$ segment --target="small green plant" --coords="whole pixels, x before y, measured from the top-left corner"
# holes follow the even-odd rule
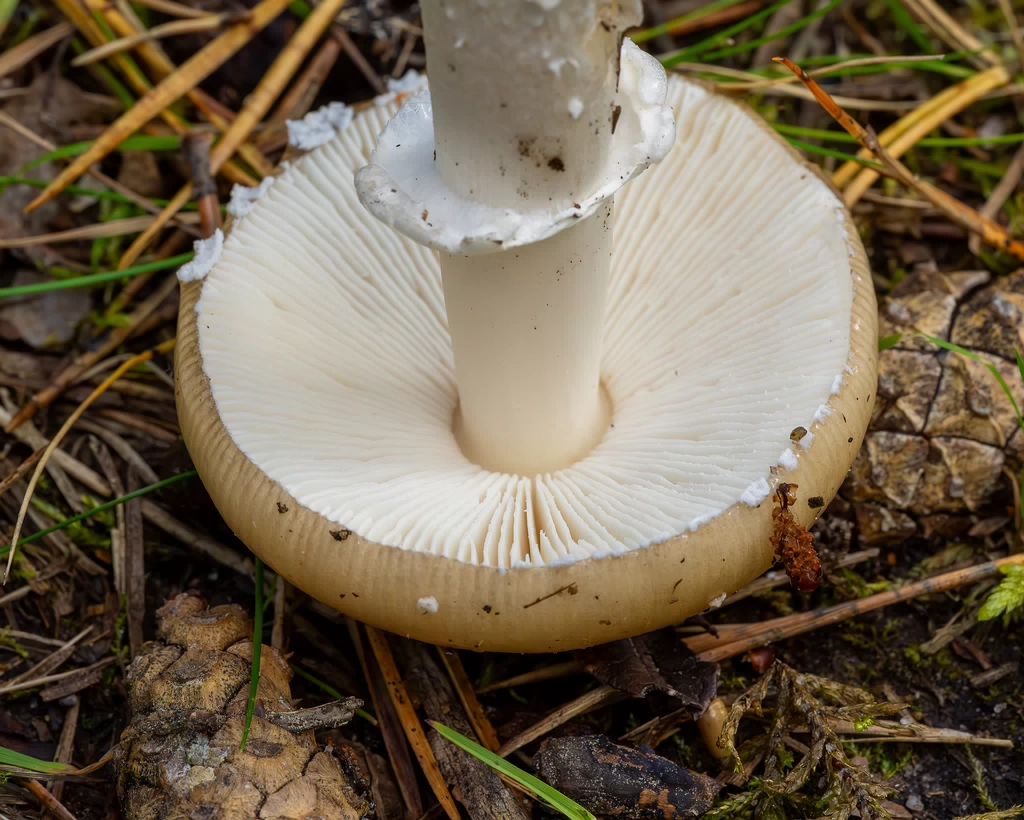
[[[510,763],[467,737],[444,725],[434,721],[427,722],[444,738],[456,746],[489,766],[541,800],[570,820],[597,820],[594,816],[585,808],[534,776]]]
[[[1013,621],[1024,618],[1024,565],[1018,565],[1001,566],[1000,571],[1005,577],[987,599],[978,614],[978,621],[988,621],[1002,616],[1005,628],[1009,626]]]
[[[775,692],[773,714],[767,733],[743,744],[746,753],[764,753],[763,774],[749,797],[731,806],[732,816],[745,816],[740,812],[751,806],[755,817],[781,820],[803,810],[809,800],[815,803],[814,815],[837,820],[847,820],[856,810],[862,818],[890,818],[882,803],[892,790],[874,780],[866,770],[853,765],[832,725],[836,721],[848,721],[866,728],[876,718],[897,713],[904,705],[879,703],[863,690],[797,671],[777,661],[757,683],[735,701],[725,722],[720,741],[733,755],[738,771],[743,772],[742,756],[736,745],[736,736],[741,721],[746,713],[763,714],[763,704],[771,692]],[[798,729],[811,732],[810,747],[795,764],[785,738]],[[815,799],[804,792],[818,769],[824,774],[824,791]],[[717,817],[731,816],[721,813],[721,805]]]

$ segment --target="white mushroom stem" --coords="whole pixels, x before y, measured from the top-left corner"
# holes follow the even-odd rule
[[[437,168],[443,182],[462,198],[494,207],[520,209],[584,200],[602,185],[617,119],[616,95],[622,30],[640,21],[639,4],[588,0],[545,0],[496,4],[484,11],[477,0],[427,0],[421,7],[428,56]],[[592,215],[549,238],[501,252],[465,256],[441,252],[441,265],[460,401],[455,431],[466,456],[483,467],[502,472],[533,474],[563,469],[587,454],[602,437],[610,414],[600,383],[603,318],[612,244],[611,197]]]
[[[583,457],[599,442],[610,420],[610,405],[600,383],[603,324],[612,236],[612,206],[609,198],[592,217],[547,239],[500,253],[472,256],[441,254],[441,269],[459,393],[459,408],[455,423],[455,433],[465,456],[486,469],[529,475],[562,469]]]
[[[614,120],[621,39],[626,28],[641,22],[640,3],[635,0],[525,0],[485,4],[477,0],[424,0],[421,8],[432,104],[437,167],[443,182],[463,199],[492,206],[520,210],[571,200],[580,202],[600,187],[608,163]]]

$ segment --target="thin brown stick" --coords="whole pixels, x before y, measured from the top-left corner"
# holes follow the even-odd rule
[[[193,197],[198,206],[202,236],[209,239],[221,226],[221,213],[217,192],[217,186],[214,180],[210,157],[213,135],[207,132],[196,132],[186,137],[185,146],[190,165]]]
[[[123,505],[125,522],[126,614],[131,657],[136,657],[141,650],[144,641],[143,624],[145,613],[145,565],[144,526],[141,500],[134,500]],[[140,488],[139,472],[129,465],[127,491],[132,492]]]
[[[143,230],[153,223],[156,217],[149,215],[145,215],[97,223],[67,230],[38,235],[0,239],[0,250],[30,247],[80,241],[87,241],[135,234]],[[192,213],[178,214],[179,221],[186,225],[195,225],[199,220],[198,216]]]
[[[84,672],[103,668],[115,662],[115,657],[109,657],[87,667],[57,673],[18,683],[9,684],[0,688],[0,695],[37,688],[42,685],[55,682]],[[26,590],[31,591],[31,587],[25,587]]]
[[[118,368],[85,399],[71,415],[53,438],[35,468],[24,497],[11,540],[11,547],[2,583],[7,582],[32,495],[49,458],[60,443],[84,412],[101,396],[105,393],[109,386],[134,366],[150,360],[157,355],[169,353],[174,347],[176,341],[172,339],[133,357]]]
[[[67,23],[60,23],[50,28],[40,32],[14,47],[7,50],[0,56],[0,79],[18,70],[49,49],[70,35],[73,31],[73,27]]]
[[[505,757],[547,734],[554,729],[575,717],[608,702],[620,693],[615,689],[606,685],[601,685],[578,698],[556,709],[546,717],[504,744],[497,752],[498,756]]]
[[[267,122],[268,129],[277,126],[283,127],[288,120],[299,118],[307,112],[313,100],[341,53],[341,45],[333,36],[324,39],[312,60],[287,93],[281,97]]]
[[[752,649],[822,628],[896,603],[910,601],[922,596],[936,594],[968,584],[975,583],[998,576],[1001,566],[1024,565],[1024,553],[940,575],[864,598],[805,613],[800,613],[746,626],[732,632],[725,643],[711,635],[702,635],[689,638],[683,641],[690,650],[696,652],[701,660],[716,662],[740,655]]]
[[[994,189],[988,199],[978,211],[981,216],[991,219],[995,219],[1008,199],[1015,192],[1024,172],[1024,144],[1017,150],[1007,170]],[[973,254],[978,255],[981,248],[981,237],[977,234],[972,232],[967,245]],[[1015,500],[1019,503],[1019,498],[1015,496]]]
[[[285,622],[287,591],[287,582],[284,578],[279,576],[276,585],[274,599],[274,616],[271,637],[271,647],[280,652],[285,653]]]
[[[342,47],[349,58],[363,75],[376,94],[382,94],[386,92],[386,85],[374,70],[366,58],[352,40],[345,29],[336,23],[331,28],[332,35]]]
[[[134,0],[140,5],[163,13],[173,17],[188,18],[194,18],[207,16],[208,12],[179,3],[172,0]]]
[[[143,43],[163,38],[204,32],[217,31],[225,26],[243,21],[238,13],[230,13],[211,14],[174,21],[155,26],[143,32],[117,39],[83,53],[72,60],[72,66],[83,67],[123,52],[132,50]]]
[[[13,473],[0,481],[0,498],[24,476],[39,459],[42,455],[45,448],[38,448],[30,456],[20,463]]]
[[[436,647],[466,713],[468,719],[481,744],[490,751],[495,752],[500,748],[501,744],[496,731],[487,717],[462,664],[461,659],[455,650],[447,650],[441,647]]]
[[[52,794],[40,783],[36,780],[29,778],[18,778],[22,785],[51,813],[60,820],[77,820],[75,816]]]
[[[748,0],[737,5],[708,14],[694,20],[685,21],[669,29],[668,35],[674,37],[682,37],[701,31],[738,21],[760,10],[764,4],[761,0]]]
[[[349,618],[348,623],[349,631],[377,717],[382,736],[407,813],[407,817],[418,818],[423,815],[423,805],[416,774],[409,752],[409,747],[379,667],[372,653],[367,653],[365,644],[359,624]]]
[[[52,653],[24,672],[9,681],[13,684],[21,683],[34,677],[39,677],[51,673],[69,659],[76,649],[78,643],[92,631],[93,627],[89,626],[61,646]]]
[[[524,673],[489,685],[479,690],[480,694],[551,680],[558,679],[583,672],[582,665],[577,661],[573,660],[554,664]]]
[[[825,110],[846,130],[877,157],[897,179],[926,198],[953,220],[969,230],[979,234],[985,242],[1024,261],[1024,245],[1011,237],[1003,227],[983,216],[934,186],[921,180],[883,148],[874,132],[864,128],[837,105],[825,91],[799,67],[786,58],[774,58],[796,74]]]
[[[70,765],[73,757],[75,737],[77,732],[81,706],[80,698],[73,696],[73,701],[65,713],[64,720],[53,761]],[[64,779],[57,779],[49,782],[47,786],[56,800],[61,801],[64,785]]]
[[[408,740],[435,795],[450,820],[460,820],[460,815],[441,773],[423,728],[397,666],[385,633],[374,627],[366,626],[367,637],[387,685],[390,697],[404,729]]]

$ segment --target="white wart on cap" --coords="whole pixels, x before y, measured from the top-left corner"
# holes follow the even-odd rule
[[[874,295],[863,247],[843,207],[825,182],[750,110],[674,76],[665,91],[677,123],[678,139],[666,158],[619,191],[600,371],[610,406],[609,424],[592,450],[570,466],[537,475],[485,470],[466,457],[452,429],[459,398],[438,259],[434,251],[383,225],[360,202],[353,180],[398,106],[368,107],[336,138],[291,164],[229,235],[219,260],[204,279],[183,286],[177,367],[181,427],[200,474],[226,521],[250,548],[302,590],[360,620],[426,641],[467,648],[533,652],[575,648],[625,637],[680,621],[760,574],[772,563],[770,488],[780,479],[800,485],[797,518],[808,524],[837,490],[860,444],[874,399],[876,336]],[[796,445],[790,434],[800,427],[810,432]]]

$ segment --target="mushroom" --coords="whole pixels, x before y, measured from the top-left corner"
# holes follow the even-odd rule
[[[182,287],[176,370],[180,426],[197,468],[222,516],[249,548],[298,588],[356,619],[427,642],[479,650],[537,652],[581,648],[661,628],[713,606],[772,565],[770,493],[779,480],[802,487],[796,518],[809,525],[838,489],[857,451],[873,405],[877,340],[875,300],[865,253],[848,214],[827,182],[748,108],[665,71],[622,34],[641,19],[639,0],[526,0],[478,14],[473,0],[424,0],[422,11],[431,82],[401,105],[394,92],[353,114],[310,120],[328,140],[291,162],[229,228],[223,244]]]

